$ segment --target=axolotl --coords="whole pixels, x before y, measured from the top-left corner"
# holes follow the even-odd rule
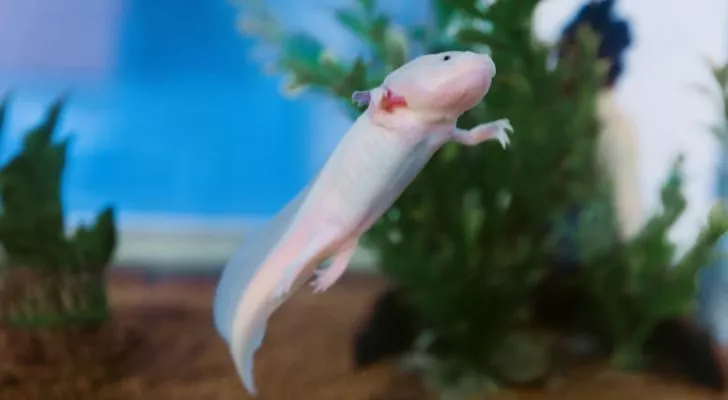
[[[237,371],[249,393],[257,394],[253,378],[253,358],[264,337],[268,319],[293,291],[309,280],[315,292],[325,291],[341,277],[351,260],[360,238],[390,207],[438,149],[451,140],[470,146],[491,140],[497,141],[506,149],[512,128],[508,118],[485,123],[468,130],[456,128],[457,118],[480,103],[489,90],[496,68],[491,56],[467,51],[450,51],[417,57],[390,73],[379,87],[353,93],[352,98],[358,105],[367,107],[345,134],[315,178],[260,231],[245,242],[225,267],[218,283],[213,312],[216,329],[228,345]],[[321,270],[316,268],[327,259],[331,261],[327,269]]]

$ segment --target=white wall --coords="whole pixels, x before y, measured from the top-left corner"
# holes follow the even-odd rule
[[[641,0],[618,0],[616,11],[630,21],[633,32],[633,42],[626,60],[626,70],[617,90],[619,101],[634,119],[639,134],[641,195],[648,209],[653,211],[659,204],[660,188],[675,157],[681,153],[685,155],[685,192],[688,202],[686,211],[671,233],[682,251],[692,243],[715,199],[716,175],[719,163],[719,145],[709,128],[722,118],[721,111],[707,98],[693,89],[695,84],[712,85],[710,72],[705,63],[706,58],[723,63],[728,55],[728,0],[696,0],[692,1],[672,0],[649,1]],[[544,0],[535,16],[536,34],[544,40],[551,41],[555,39],[561,26],[584,2],[576,0]]]

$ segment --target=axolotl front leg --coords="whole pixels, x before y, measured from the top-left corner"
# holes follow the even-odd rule
[[[469,146],[474,146],[489,140],[495,140],[499,141],[503,148],[507,147],[510,142],[509,134],[513,129],[508,119],[500,119],[495,121],[478,125],[470,130],[466,130],[457,128],[452,132],[452,139],[462,144]]]

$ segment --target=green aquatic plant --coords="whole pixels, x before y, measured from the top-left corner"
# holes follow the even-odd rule
[[[0,170],[0,240],[6,256],[4,263],[0,300],[2,322],[10,325],[43,327],[81,322],[97,322],[105,320],[109,314],[106,293],[105,273],[114,251],[117,238],[113,208],[105,208],[91,225],[79,225],[72,234],[67,235],[62,202],[62,181],[69,143],[69,137],[57,142],[53,141],[65,100],[59,99],[50,106],[44,120],[25,134],[20,149]],[[5,121],[10,102],[7,97],[0,108],[0,124]]]

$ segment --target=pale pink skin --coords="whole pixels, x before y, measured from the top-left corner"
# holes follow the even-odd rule
[[[243,249],[233,258],[221,277],[215,304],[216,324],[222,336],[228,341],[237,370],[249,392],[255,395],[252,372],[253,356],[262,342],[268,318],[288,297],[293,290],[314,276],[312,284],[316,292],[325,291],[340,278],[349,264],[359,239],[392,204],[436,151],[450,139],[472,147],[487,140],[498,140],[504,148],[508,143],[509,122],[505,119],[483,124],[468,131],[456,128],[457,117],[480,102],[487,92],[496,69],[489,56],[470,52],[446,52],[418,57],[390,74],[379,88],[355,94],[355,100],[369,103],[367,109],[344,136],[316,178],[274,220],[261,236],[254,238],[255,244]],[[379,107],[385,89],[406,100],[407,105],[388,112]],[[242,268],[254,268],[255,272],[249,282],[241,283],[230,282]],[[325,259],[332,259],[331,265],[320,274],[314,270]]]

